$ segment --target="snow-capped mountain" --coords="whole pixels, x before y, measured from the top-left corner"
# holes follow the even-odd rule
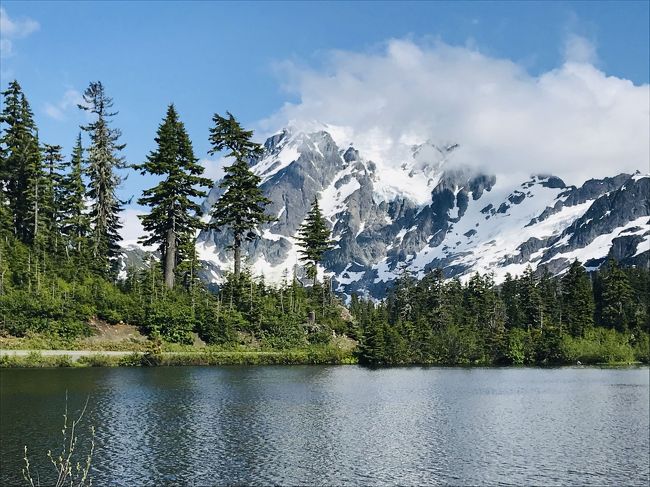
[[[262,190],[272,202],[266,210],[278,220],[261,228],[260,238],[246,247],[247,262],[254,274],[263,274],[268,281],[278,282],[300,264],[294,237],[316,195],[331,226],[335,247],[324,256],[323,266],[339,291],[381,297],[404,266],[421,276],[430,268],[441,267],[447,276],[465,276],[475,272],[493,272],[496,282],[501,281],[507,273],[518,274],[529,264],[534,268],[545,266],[552,272],[561,273],[573,259],[579,259],[589,267],[598,267],[610,252],[618,259],[629,264],[648,265],[650,250],[650,176],[622,174],[600,180],[589,180],[579,187],[567,186],[559,177],[535,175],[524,181],[513,181],[454,164],[454,153],[463,149],[456,143],[437,144],[430,141],[420,145],[406,147],[401,159],[394,164],[376,164],[352,145],[340,147],[326,129],[309,133],[286,129],[266,140],[262,157],[251,162],[251,169],[262,178]],[[230,269],[229,235],[212,230],[201,232],[197,250],[207,269],[205,279],[218,284],[224,270]],[[208,212],[221,193],[216,184],[202,206]]]

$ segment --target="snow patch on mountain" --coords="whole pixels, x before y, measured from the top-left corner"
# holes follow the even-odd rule
[[[454,153],[463,149],[456,143],[378,141],[368,150],[368,139],[356,145],[345,128],[320,125],[312,133],[286,129],[269,138],[264,145],[264,155],[250,162],[252,170],[262,178],[262,189],[271,200],[268,210],[278,220],[259,229],[260,239],[247,245],[244,251],[250,271],[272,282],[280,282],[287,273],[302,267],[295,238],[315,196],[333,232],[334,248],[325,254],[320,275],[332,275],[337,291],[380,297],[404,267],[421,277],[433,267],[442,267],[447,275],[465,278],[475,272],[492,273],[498,283],[509,273],[520,274],[528,266],[552,265],[554,273],[566,267],[564,260],[574,258],[602,258],[613,247],[631,257],[643,256],[649,240],[650,225],[642,220],[650,211],[642,200],[649,176],[639,174],[587,181],[582,187],[567,186],[558,178],[551,176],[534,176],[520,184],[511,176],[483,174],[455,163]],[[226,232],[203,231],[196,250],[210,268],[208,279],[217,283],[232,265]],[[216,184],[202,207],[208,211],[222,191]]]
[[[347,209],[346,201],[348,197],[360,188],[360,183],[356,178],[352,177],[354,167],[350,166],[337,174],[333,182],[322,191],[318,198],[322,214],[332,223],[335,223],[337,214]]]
[[[507,206],[508,197],[513,194],[513,188],[499,184],[499,179],[493,188],[478,200],[470,200],[461,220],[451,225],[442,244],[434,247],[428,245],[416,254],[409,263],[410,269],[422,276],[427,265],[435,259],[445,259],[453,256],[456,264],[461,264],[469,268],[474,272],[488,273],[496,270],[506,257],[515,255],[521,242],[533,237],[537,238],[550,236],[563,230],[572,220],[568,219],[569,215],[558,213],[553,220],[549,219],[531,227],[525,227],[532,219],[536,217],[557,197],[561,189],[543,187],[536,179],[532,179],[533,184],[526,188],[525,197],[521,203]],[[500,271],[494,275],[497,280],[502,276]]]
[[[601,259],[606,257],[611,249],[613,240],[618,237],[623,236],[643,235],[649,232],[650,222],[647,216],[644,216],[631,221],[617,228],[610,233],[597,236],[594,240],[584,247],[576,249],[572,251],[555,255],[553,260],[560,259],[564,259],[571,261],[577,259],[584,263],[593,259]],[[647,244],[645,250],[641,245],[649,238],[646,235],[646,239],[638,244],[635,256],[643,252],[648,250]]]

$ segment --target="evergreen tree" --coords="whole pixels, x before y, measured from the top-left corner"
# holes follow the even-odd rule
[[[518,280],[513,278],[511,274],[507,273],[500,290],[501,298],[504,304],[506,317],[506,327],[509,329],[521,327],[524,319],[522,311],[521,302],[519,294],[519,284]]]
[[[630,319],[630,309],[632,306],[632,289],[625,273],[619,266],[615,259],[609,257],[605,268],[601,273],[601,324],[609,328],[614,328],[620,331],[627,331]]]
[[[210,186],[210,180],[200,177],[204,170],[194,155],[191,142],[173,104],[168,107],[165,119],[159,126],[156,139],[157,149],[149,154],[145,163],[134,167],[141,170],[142,174],[150,174],[165,177],[157,185],[144,191],[137,203],[151,207],[151,213],[140,217],[144,228],[150,235],[142,240],[143,245],[157,245],[160,251],[165,284],[171,290],[174,286],[176,269],[183,259],[183,251],[194,239],[196,232],[202,225],[200,220],[201,208],[191,198],[206,197],[206,192],[197,188]]]
[[[45,237],[48,242],[48,250],[56,254],[59,249],[60,234],[59,227],[61,220],[61,199],[63,195],[63,190],[61,186],[62,180],[62,176],[61,172],[63,165],[62,146],[46,144],[43,147],[43,162],[45,174],[43,185],[42,210],[41,212],[43,223],[46,233]]]
[[[0,133],[0,231],[4,237],[14,233],[13,208],[13,202],[10,196],[12,183],[14,183],[15,173],[9,158],[11,153],[10,148],[10,132],[14,125],[12,114],[10,107],[17,105],[10,103],[11,90],[8,90],[1,93],[3,97],[3,111],[0,115],[0,127],[2,130]]]
[[[386,363],[386,345],[384,333],[384,322],[381,318],[379,310],[375,310],[367,315],[367,322],[362,323],[363,329],[363,335],[359,351],[359,359],[361,363],[372,365],[378,365]]]
[[[11,208],[9,200],[8,193],[4,185],[0,179],[0,236],[7,236],[13,234],[13,222]]]
[[[70,159],[67,165],[67,169],[61,181],[60,209],[61,219],[61,230],[67,241],[66,249],[72,248],[79,257],[85,249],[87,238],[90,232],[90,221],[86,211],[85,198],[85,187],[83,179],[84,165],[81,134],[79,134]]]
[[[310,210],[305,220],[298,230],[298,234],[296,238],[300,247],[301,259],[307,262],[307,276],[312,279],[315,287],[317,280],[317,267],[321,260],[323,253],[332,248],[332,243],[330,239],[330,232],[325,219],[322,215],[319,206],[317,197],[315,197]]]
[[[558,279],[557,281],[544,265],[541,270],[541,274],[538,285],[539,292],[541,300],[541,315],[540,320],[543,326],[554,326],[558,324],[560,320],[561,303],[560,294],[558,287]]]
[[[525,270],[523,276],[519,279],[520,291],[520,302],[524,323],[529,329],[543,326],[542,320],[543,312],[542,301],[535,276],[530,264]]]
[[[33,241],[38,230],[39,191],[42,180],[41,157],[36,126],[33,120],[33,114],[18,82],[14,80],[9,85],[8,89],[2,93],[4,109],[0,115],[0,123],[2,127],[2,134],[0,138],[0,179],[4,195],[1,202],[4,209],[0,217],[6,227],[8,218],[12,219],[11,225],[14,235],[24,242],[28,243]]]
[[[25,97],[21,101],[23,122],[28,124],[33,135],[28,137],[26,149],[24,172],[26,183],[24,187],[24,198],[26,222],[24,224],[24,234],[23,241],[42,244],[46,237],[44,233],[48,227],[46,205],[47,189],[48,183],[43,164],[36,126],[33,121],[33,114]]]
[[[89,186],[88,197],[92,200],[90,215],[92,234],[92,254],[95,268],[101,275],[115,277],[116,273],[116,263],[120,248],[118,243],[121,239],[118,231],[122,227],[119,217],[122,202],[118,199],[116,192],[121,180],[115,171],[124,167],[124,159],[118,154],[126,145],[117,143],[122,132],[109,126],[110,120],[118,113],[110,111],[113,105],[113,99],[107,96],[101,82],[91,82],[83,95],[85,105],[79,105],[80,109],[89,112],[95,117],[94,121],[81,128],[90,135],[90,146],[88,150],[88,166]]]
[[[625,269],[633,294],[633,307],[631,315],[630,327],[638,328],[646,332],[650,331],[650,296],[650,271],[642,267],[631,267]]]
[[[431,329],[438,331],[452,321],[450,314],[450,307],[448,301],[448,295],[444,281],[444,275],[442,269],[436,268],[425,276],[422,281],[423,292],[421,308],[427,318],[427,323]]]
[[[594,302],[592,289],[590,281],[584,268],[577,259],[571,265],[567,273],[561,280],[562,288],[562,295],[561,318],[562,326],[566,328],[571,335],[575,337],[581,337],[587,329],[593,326]]]
[[[0,122],[2,130],[0,137],[0,185],[2,190],[0,194],[1,199],[2,222],[3,228],[9,230],[17,236],[20,230],[16,227],[20,222],[13,220],[19,205],[18,201],[23,194],[19,187],[21,180],[23,165],[21,155],[24,151],[21,148],[25,137],[21,114],[21,99],[24,95],[18,82],[14,80],[9,84],[8,89],[2,92],[3,102],[3,110],[0,116]]]
[[[259,186],[262,179],[249,169],[249,160],[262,154],[262,147],[251,140],[253,132],[244,130],[231,113],[227,112],[227,118],[216,114],[212,117],[215,125],[210,131],[210,141],[212,148],[208,153],[213,154],[225,149],[229,151],[226,156],[234,159],[233,163],[225,168],[225,175],[219,187],[225,191],[214,206],[211,214],[213,218],[212,226],[217,229],[228,227],[233,234],[234,268],[235,279],[239,279],[241,266],[241,248],[243,241],[251,241],[257,239],[257,234],[253,231],[261,224],[274,221],[274,218],[266,214],[264,208],[270,201],[263,194]]]

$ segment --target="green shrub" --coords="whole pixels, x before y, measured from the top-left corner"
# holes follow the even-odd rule
[[[54,359],[54,366],[59,367],[73,367],[74,363],[69,355],[59,355],[61,356],[56,356]]]
[[[574,338],[567,335],[563,336],[562,340],[559,347],[564,355],[566,360],[571,363],[580,362],[584,364],[613,363],[632,363],[635,359],[635,349],[630,345],[628,335],[612,329],[597,328],[593,328],[586,331],[584,337]]]
[[[242,330],[248,327],[248,323],[242,314],[235,309],[231,309],[227,306],[216,306],[209,309],[197,327],[200,338],[209,344],[222,344],[234,342],[236,339],[236,330]]]
[[[633,351],[635,359],[640,362],[647,364],[650,363],[650,334],[643,332],[639,331],[634,334],[633,340],[634,346]]]
[[[143,325],[150,334],[156,334],[171,342],[190,344],[192,343],[192,335],[196,322],[191,306],[180,299],[175,299],[173,295],[166,299],[155,301],[147,310],[145,316]]]
[[[533,341],[529,332],[520,328],[514,328],[508,331],[506,357],[512,365],[520,365],[529,364],[534,362],[534,350]]]
[[[86,356],[81,356],[79,359],[80,364],[87,365],[91,367],[111,367],[117,365],[118,361],[112,357],[102,354],[93,354]]]
[[[134,352],[127,355],[120,357],[118,364],[120,366],[131,367],[142,366],[142,358],[143,354],[136,352]]]

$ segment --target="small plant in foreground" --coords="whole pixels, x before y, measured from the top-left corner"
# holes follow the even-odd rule
[[[46,454],[56,471],[56,480],[54,484],[47,483],[55,487],[69,486],[74,487],[91,487],[92,479],[89,474],[95,443],[95,431],[94,426],[90,427],[91,436],[90,443],[90,450],[82,461],[75,461],[75,454],[78,444],[78,439],[76,431],[86,411],[88,403],[88,398],[77,419],[68,424],[68,401],[66,392],[66,402],[62,432],[63,439],[61,453],[55,457],[49,449]],[[40,487],[40,478],[36,474],[36,482],[33,478],[26,445],[24,451],[25,466],[22,471],[24,479],[30,487]]]

